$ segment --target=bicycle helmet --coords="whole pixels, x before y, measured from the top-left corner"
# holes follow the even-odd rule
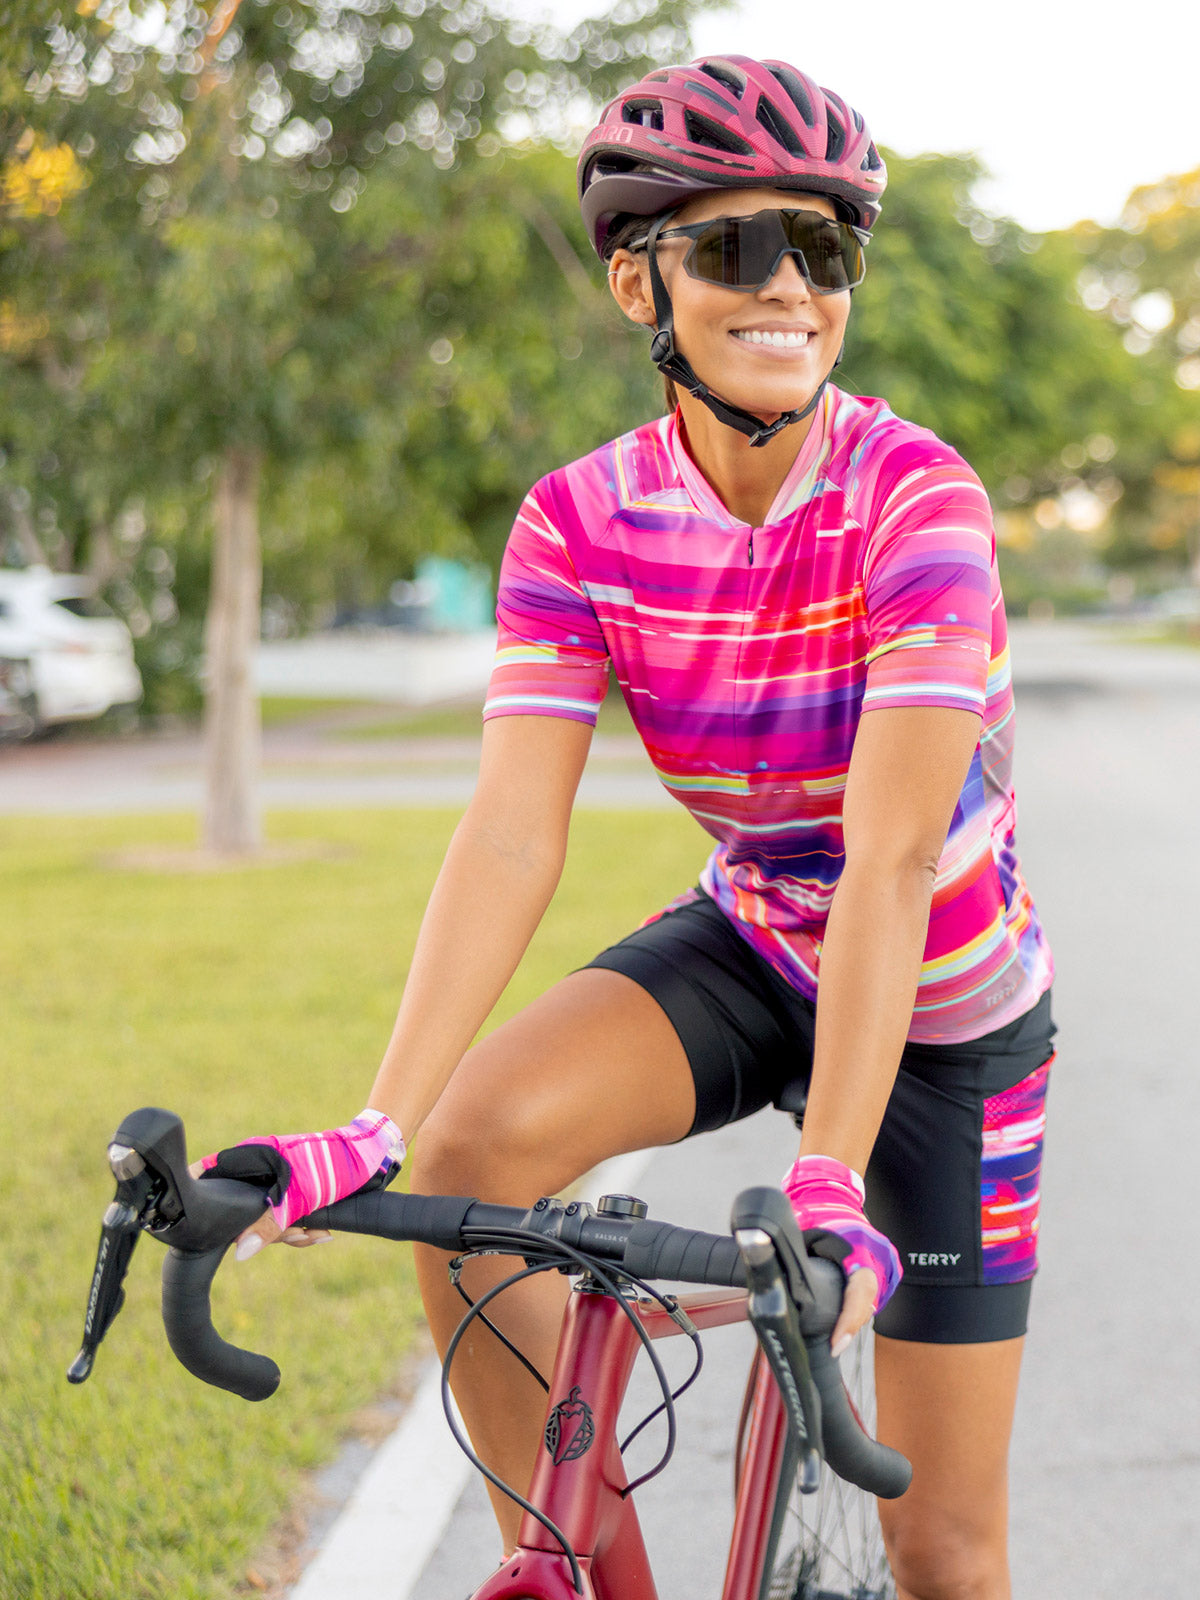
[[[675,349],[671,305],[656,262],[656,238],[667,215],[695,195],[717,189],[767,187],[826,195],[866,232],[878,217],[887,171],[862,117],[837,96],[787,64],[732,55],[701,58],[689,65],[655,70],[611,101],[584,142],[577,167],[582,215],[597,253],[604,260],[615,221],[632,216],[655,218],[647,245],[658,322],[650,353],[657,366],[704,402],[722,420],[762,444],[787,425],[808,415],[819,401],[824,381],[805,409],[785,413],[773,425],[715,398]]]

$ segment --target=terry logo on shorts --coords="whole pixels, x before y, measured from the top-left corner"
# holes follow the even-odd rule
[[[953,1266],[958,1264],[961,1259],[961,1253],[935,1252],[908,1252],[908,1258],[911,1265],[928,1266]]]

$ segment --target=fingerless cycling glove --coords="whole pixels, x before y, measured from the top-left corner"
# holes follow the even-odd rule
[[[399,1129],[385,1114],[368,1108],[343,1127],[316,1133],[257,1137],[203,1158],[202,1167],[216,1175],[257,1183],[267,1189],[271,1212],[282,1230],[317,1209],[354,1193],[383,1172],[390,1178],[403,1159],[407,1149]]]
[[[812,1155],[798,1158],[781,1183],[812,1253],[836,1261],[848,1277],[864,1266],[874,1272],[878,1286],[874,1309],[877,1314],[889,1300],[901,1280],[902,1269],[898,1253],[890,1241],[867,1221],[864,1213],[865,1187],[862,1178],[845,1164],[828,1157]]]

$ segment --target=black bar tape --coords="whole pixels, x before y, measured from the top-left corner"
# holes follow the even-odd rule
[[[745,1285],[745,1270],[735,1243],[729,1236],[707,1234],[662,1223],[647,1221],[636,1224],[631,1231],[622,1264],[634,1275],[648,1279],[660,1278],[706,1285],[740,1287]]]
[[[838,1266],[821,1258],[809,1257],[808,1271],[816,1302],[802,1312],[802,1323],[811,1376],[822,1401],[821,1429],[823,1453],[836,1475],[881,1498],[898,1498],[911,1483],[912,1469],[906,1457],[866,1435],[849,1401],[836,1360],[832,1357],[829,1338],[838,1316],[844,1292],[844,1275]]]
[[[197,1254],[186,1255],[173,1248],[168,1251],[163,1270],[162,1291],[162,1315],[170,1347],[183,1366],[197,1378],[252,1401],[264,1400],[274,1393],[280,1381],[280,1370],[271,1359],[227,1343],[214,1329],[211,1316],[210,1291],[212,1280],[228,1246]]]
[[[838,1476],[881,1498],[894,1499],[904,1494],[912,1480],[912,1467],[905,1456],[872,1438],[864,1432],[849,1403],[837,1364],[831,1355],[828,1339],[806,1342],[812,1378],[822,1401],[822,1445],[827,1462]]]
[[[842,1380],[839,1364],[832,1356],[829,1337],[840,1310],[845,1282],[841,1269],[828,1261],[810,1257],[808,1270],[823,1303],[823,1327],[815,1333],[805,1329],[804,1340],[808,1356],[811,1379],[821,1399],[822,1451],[829,1465],[839,1477],[883,1499],[900,1497],[909,1488],[913,1467],[903,1454],[875,1440],[866,1432],[852,1406]]]
[[[327,1228],[343,1232],[366,1234],[399,1241],[409,1240],[456,1252],[466,1247],[461,1233],[468,1213],[474,1209],[498,1212],[518,1221],[524,1213],[515,1209],[494,1207],[479,1208],[478,1203],[467,1197],[414,1195],[380,1190],[354,1195],[313,1212],[299,1224],[312,1229]]]

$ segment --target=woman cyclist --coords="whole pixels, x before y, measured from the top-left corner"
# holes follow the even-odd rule
[[[784,1181],[802,1227],[848,1274],[835,1348],[875,1314],[880,1435],[914,1462],[913,1488],[881,1511],[901,1596],[1008,1597],[1006,1461],[1035,1251],[1042,1112],[1051,1047],[1051,960],[1013,847],[1012,694],[989,503],[972,470],[933,434],[831,384],[887,174],[861,116],[794,68],[734,56],[652,73],[605,108],[579,159],[582,210],[620,310],[652,332],[651,355],[668,380],[672,412],[541,480],[520,509],[501,569],[499,651],[489,694],[478,788],[450,846],[426,914],[392,1038],[364,1114],[335,1131],[268,1141],[276,1198],[238,1254],[277,1238],[313,1242],[293,1220],[364,1182],[421,1130],[412,1185],[525,1206],[618,1153],[678,1140],[808,1094],[798,1160]],[[572,804],[611,669],[662,781],[716,840],[698,886],[471,1048],[547,907],[562,869]],[[527,1485],[539,1440],[544,1396],[509,1353],[483,1331],[455,1362],[457,1396],[479,1451],[509,1483]],[[498,1311],[506,1332],[543,1371],[551,1364],[566,1286],[551,1274],[513,1288]],[[433,1334],[444,1346],[462,1310],[438,1254],[420,1250],[420,1281]],[[496,1507],[510,1546],[518,1514],[503,1500]],[[490,1266],[473,1262],[477,1293]]]

